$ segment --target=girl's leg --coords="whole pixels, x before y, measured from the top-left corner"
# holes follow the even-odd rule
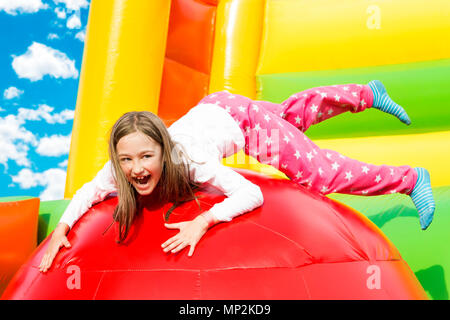
[[[418,178],[414,188],[410,195],[414,203],[418,210],[420,218],[420,222],[423,230],[427,228],[431,222],[434,216],[435,204],[432,192],[429,173],[426,169],[422,168],[414,168],[418,174]]]
[[[259,105],[258,112],[251,107],[248,111],[245,152],[256,158],[259,162],[272,165],[284,173],[293,181],[313,191],[324,194],[337,193],[344,193],[358,195],[377,195],[399,193],[410,195],[419,212],[422,229],[426,229],[431,222],[435,207],[427,172],[423,173],[409,166],[374,165],[346,157],[336,151],[320,148],[314,143],[302,132],[289,123],[281,119],[271,112],[264,109],[263,105]]]
[[[431,192],[428,173],[406,166],[399,166],[375,165],[348,158],[333,150],[321,149],[310,140],[302,131],[298,129],[295,117],[299,116],[296,112],[308,114],[307,102],[298,105],[299,97],[292,97],[286,101],[286,106],[262,101],[254,101],[243,96],[230,94],[226,92],[219,92],[206,97],[199,103],[212,103],[226,109],[239,125],[245,137],[245,152],[254,157],[261,163],[269,164],[283,172],[295,182],[322,194],[337,193],[344,193],[360,195],[377,195],[393,193],[402,193],[410,195],[419,212],[421,225],[423,229],[427,228],[433,217],[435,205]],[[322,110],[327,110],[328,117],[347,111],[356,112],[364,110],[372,101],[366,102],[365,97],[369,94],[366,86],[357,85],[351,89],[360,90],[360,97],[358,101],[352,100],[353,109],[344,109],[348,106],[338,107],[329,102],[321,103]],[[310,100],[316,101],[319,94],[322,102],[326,97],[318,87],[311,94]],[[304,120],[300,128],[308,127],[313,122]],[[347,91],[343,86],[336,86],[326,92],[340,89]],[[281,110],[287,111],[285,119],[280,116]],[[323,117],[315,118],[323,122]],[[313,119],[310,115],[307,119]]]
[[[312,125],[316,124],[345,112],[349,111],[353,113],[360,112],[372,106],[374,98],[373,92],[368,85],[352,84],[336,85],[313,88],[294,94],[281,104],[284,109],[280,112],[280,116],[304,132]]]
[[[223,99],[220,103],[226,105],[234,119],[238,122],[245,137],[245,152],[254,157],[262,163],[270,164],[283,172],[294,181],[320,193],[326,194],[335,192],[365,195],[379,195],[397,192],[409,194],[412,190],[417,179],[417,174],[414,169],[409,166],[402,166],[398,167],[383,165],[379,166],[362,162],[346,157],[335,151],[326,149],[321,149],[302,132],[289,122],[284,120],[266,108],[266,104],[258,101],[249,101],[237,98],[232,102]],[[246,103],[245,112],[240,112],[236,104],[242,105],[242,102]],[[327,108],[336,108],[334,105]],[[365,107],[361,105],[358,110]]]
[[[308,89],[304,91],[296,93],[280,104],[276,104],[263,101],[259,101],[268,110],[278,115],[304,132],[312,125],[320,122],[348,111],[354,113],[363,111],[368,108],[372,107],[395,116],[405,123],[410,125],[411,121],[403,108],[391,100],[381,82],[377,80],[373,80],[368,85],[352,84],[327,86]]]
[[[236,101],[242,101],[243,105],[254,104],[256,109],[260,106],[282,118],[304,132],[312,125],[320,122],[348,111],[354,113],[363,111],[368,108],[372,107],[395,116],[408,125],[412,122],[403,108],[397,104],[389,97],[383,84],[377,80],[373,80],[368,85],[356,84],[350,84],[326,86],[308,89],[294,94],[280,104],[273,103],[266,101],[253,101],[246,97],[238,95],[230,94],[224,91],[211,94],[203,99],[200,103],[214,103],[223,98]]]
[[[215,104],[223,101],[224,104],[233,105],[238,101],[245,106],[249,105],[256,110],[262,108],[278,116],[304,132],[312,125],[333,117],[347,111],[354,112],[360,112],[372,106],[374,96],[371,89],[368,85],[350,84],[346,85],[341,85],[327,86],[308,89],[292,95],[286,100],[280,104],[273,103],[266,101],[254,101],[246,97],[240,95],[230,94],[224,91],[211,94],[202,99],[199,103],[211,103]]]
[[[372,90],[374,97],[373,107],[389,114],[396,116],[399,120],[408,125],[412,123],[409,117],[404,109],[393,101],[388,95],[384,86],[379,80],[372,80],[368,85]]]

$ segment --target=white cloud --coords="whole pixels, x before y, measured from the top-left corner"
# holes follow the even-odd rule
[[[51,173],[47,173],[47,180],[46,189],[40,194],[40,198],[42,201],[59,200],[64,198],[64,194],[66,177],[66,171],[59,169],[50,169],[45,172],[52,170]]]
[[[66,136],[60,135],[53,135],[49,137],[45,137],[40,140],[36,149],[37,153],[44,156],[57,157],[64,155],[69,153],[71,137],[71,135]]]
[[[4,91],[4,95],[3,93],[4,98],[9,100],[20,96],[20,95],[24,93],[24,91],[23,90],[19,90],[18,88],[12,86],[8,88]]]
[[[7,168],[9,160],[13,161],[19,166],[30,167],[31,163],[28,157],[28,152],[31,146],[39,148],[38,153],[42,153],[43,155],[54,156],[58,154],[68,154],[67,148],[69,137],[53,138],[42,138],[39,142],[35,135],[24,127],[25,121],[45,121],[50,124],[58,123],[63,124],[73,119],[74,111],[66,109],[58,113],[51,113],[55,109],[46,105],[40,105],[38,109],[34,109],[20,108],[17,115],[8,115],[4,117],[0,117],[0,163]],[[54,141],[53,151],[49,151],[48,143]]]
[[[58,18],[61,19],[65,19],[66,17],[66,11],[64,9],[60,8],[55,8],[55,12]]]
[[[86,37],[86,31],[84,30],[80,31],[75,35],[75,38],[81,41],[82,42],[84,42]]]
[[[59,4],[61,3],[65,5],[68,10],[73,11],[77,11],[81,9],[82,8],[87,8],[89,4],[90,3],[86,0],[52,0],[56,3],[54,4]]]
[[[36,173],[28,169],[22,169],[16,176],[12,176],[13,182],[19,184],[20,188],[24,189],[28,189],[34,187],[41,186],[45,187],[44,191],[40,195],[41,200],[45,201],[52,200],[58,200],[64,198],[64,192],[66,176],[66,171],[58,168],[53,168],[45,171],[41,173]]]
[[[70,120],[74,118],[74,110],[65,109],[59,113],[51,114],[54,108],[44,104],[40,104],[37,110],[25,108],[19,108],[17,117],[22,120],[34,121],[45,120],[47,123],[52,124],[58,123],[63,124]]]
[[[27,189],[38,186],[39,185],[39,181],[40,179],[29,169],[22,169],[17,176],[12,176],[12,178],[13,182],[18,183],[21,188],[23,189]]]
[[[49,40],[59,39],[59,36],[57,34],[53,33],[49,33],[47,37],[48,41]]]
[[[76,13],[69,17],[66,24],[67,28],[72,29],[80,29],[82,25],[80,19],[79,14]]]
[[[67,159],[63,161],[58,164],[58,166],[63,168],[65,167],[66,169],[68,165],[68,161]]]
[[[0,143],[0,163],[3,164],[6,169],[8,168],[8,160],[12,160],[16,162],[17,165],[25,167],[29,167],[31,164],[27,157],[29,148],[26,144],[20,142],[16,143],[12,143],[11,141],[5,141],[1,140]]]
[[[30,166],[30,162],[27,157],[29,148],[29,145],[36,146],[37,142],[36,138],[33,133],[27,130],[21,125],[25,122],[14,115],[8,115],[5,117],[0,117],[0,164],[3,164],[7,169],[7,164],[8,160],[16,161],[16,165],[28,167]]]
[[[42,0],[0,0],[0,11],[4,11],[8,14],[12,15],[16,15],[19,13],[35,13],[42,9],[47,9],[49,5],[42,3]]]
[[[32,81],[40,80],[46,75],[56,78],[78,78],[78,71],[75,67],[75,60],[70,60],[65,53],[59,51],[40,43],[34,42],[28,48],[25,54],[18,56],[14,56],[12,67],[20,78],[26,78]]]

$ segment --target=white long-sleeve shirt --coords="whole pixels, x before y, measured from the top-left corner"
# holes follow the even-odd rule
[[[189,158],[193,160],[189,162],[189,173],[192,180],[201,183],[208,183],[223,192],[227,198],[213,206],[209,211],[220,221],[231,221],[234,217],[259,207],[263,202],[263,197],[260,188],[227,166],[222,165],[222,159],[231,155],[242,149],[245,143],[243,133],[232,117],[222,108],[213,104],[200,104],[191,109],[188,113],[172,124],[168,129],[173,141],[182,146]],[[117,191],[117,186],[111,163],[109,160],[92,181],[85,184],[76,192],[61,218],[60,222],[65,223],[71,228],[75,223],[92,205],[101,201],[108,195]]]

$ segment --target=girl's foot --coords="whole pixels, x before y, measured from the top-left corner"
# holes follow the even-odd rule
[[[374,99],[372,107],[380,110],[389,114],[396,116],[399,120],[408,125],[412,122],[411,121],[406,112],[401,106],[397,104],[389,97],[383,84],[378,80],[374,80],[370,82],[369,81],[368,85],[371,89],[373,93]]]
[[[420,223],[422,230],[426,230],[432,221],[434,215],[435,207],[435,203],[432,192],[429,173],[426,169],[422,168],[413,168],[418,173],[418,177],[414,188],[410,195],[418,211]]]

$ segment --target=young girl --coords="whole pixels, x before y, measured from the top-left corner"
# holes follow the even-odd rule
[[[263,204],[261,189],[231,169],[221,164],[221,160],[242,149],[262,163],[269,163],[285,173],[291,180],[321,194],[344,193],[363,195],[376,195],[392,193],[404,193],[411,197],[418,211],[421,228],[425,230],[433,219],[435,204],[432,194],[429,175],[427,169],[402,166],[373,165],[348,158],[332,150],[320,149],[303,133],[312,125],[346,111],[359,112],[372,107],[395,116],[405,123],[410,125],[410,120],[403,108],[391,100],[380,81],[372,81],[367,85],[339,85],[309,89],[293,95],[281,104],[251,100],[243,96],[221,92],[209,95],[166,130],[162,120],[150,112],[130,112],[121,117],[113,127],[110,139],[110,160],[91,182],[87,183],[76,193],[55,230],[39,268],[43,273],[47,271],[61,246],[71,247],[65,235],[77,220],[95,203],[101,201],[110,193],[117,192],[119,202],[112,217],[119,223],[119,243],[125,239],[134,217],[139,211],[139,203],[144,200],[177,202],[194,198],[194,189],[198,184],[209,183],[222,191],[228,197],[191,221],[164,225],[168,227],[179,229],[179,233],[162,244],[163,251],[175,253],[190,245],[189,256],[193,254],[196,244],[210,227],[219,222],[228,221]]]

